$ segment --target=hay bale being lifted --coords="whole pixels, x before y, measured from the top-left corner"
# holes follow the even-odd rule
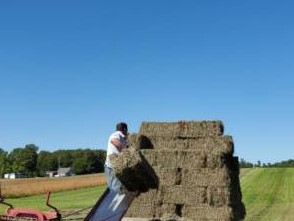
[[[113,166],[112,168],[116,177],[121,181],[128,191],[133,191],[146,192],[150,189],[154,189],[158,187],[159,180],[156,174],[153,169],[139,151],[133,148],[124,149],[120,154],[114,154],[110,155],[110,160]]]

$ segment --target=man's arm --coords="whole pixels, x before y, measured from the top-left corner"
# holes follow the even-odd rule
[[[116,138],[112,138],[111,141],[111,142],[120,152],[124,147],[125,149],[125,145]]]

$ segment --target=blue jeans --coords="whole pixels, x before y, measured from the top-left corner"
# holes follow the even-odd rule
[[[107,180],[108,186],[110,189],[115,191],[116,192],[121,192],[122,190],[122,186],[123,186],[122,184],[114,174],[112,170],[112,169],[105,165],[104,168],[104,172],[106,176]]]

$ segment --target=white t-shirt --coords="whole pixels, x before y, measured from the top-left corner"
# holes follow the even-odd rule
[[[116,148],[116,146],[111,143],[111,140],[114,138],[118,139],[121,143],[123,143],[126,148],[127,144],[127,139],[126,141],[125,136],[121,131],[117,131],[113,133],[112,133],[109,138],[108,141],[107,153],[105,165],[111,168],[112,167],[110,162],[109,159],[109,155],[114,154],[112,153],[117,153],[121,152]]]

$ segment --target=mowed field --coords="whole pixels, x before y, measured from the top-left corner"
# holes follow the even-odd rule
[[[2,194],[8,197],[6,201],[12,204],[16,207],[22,207],[37,208],[47,212],[48,209],[45,204],[46,196],[45,192],[49,190],[53,192],[51,195],[51,203],[62,211],[66,213],[70,211],[84,210],[88,209],[94,204],[105,189],[105,178],[103,174],[94,174],[96,175],[78,176],[67,178],[42,179],[6,180],[1,180],[2,186]],[[294,221],[294,168],[255,168],[253,169],[242,169],[240,177],[243,199],[247,213],[245,221]],[[17,198],[11,198],[8,196],[14,196],[13,191],[21,192],[20,195],[33,195],[32,196]],[[7,206],[1,205],[0,211],[2,214]],[[35,189],[38,195],[33,194]]]
[[[243,198],[243,202],[245,203],[247,215],[245,221],[294,221],[294,168],[256,168],[249,170],[245,170],[241,172],[241,183]]]

